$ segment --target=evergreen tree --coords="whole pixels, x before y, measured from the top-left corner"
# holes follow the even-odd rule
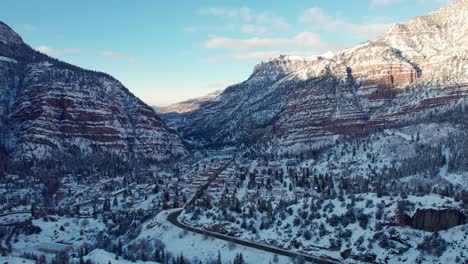
[[[233,264],[245,264],[246,262],[244,260],[243,254],[241,253],[237,253],[234,259]]]
[[[222,264],[222,260],[220,251],[218,251],[218,254],[216,264]]]
[[[118,201],[117,196],[118,195],[114,196],[113,205],[115,207],[119,206],[118,205]]]

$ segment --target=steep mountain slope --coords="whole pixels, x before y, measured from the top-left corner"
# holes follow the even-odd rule
[[[208,94],[207,95],[188,100],[178,103],[165,107],[161,107],[155,108],[157,113],[159,114],[174,113],[183,113],[193,111],[197,109],[203,103],[211,99],[216,97],[221,94],[222,91],[215,91],[215,92]]]
[[[180,137],[168,129],[164,123],[151,108],[133,95],[119,82],[107,74],[85,70],[51,58],[32,49],[22,41],[21,37],[0,21],[0,147],[6,151],[10,157],[20,160],[35,158],[45,158],[53,153],[90,152],[97,150],[158,160],[168,160],[189,155]]]
[[[259,140],[273,142],[282,149],[327,144],[331,143],[336,135],[360,134],[388,127],[399,127],[414,123],[468,120],[466,110],[468,91],[467,45],[468,41],[468,1],[461,0],[428,15],[414,18],[403,24],[394,25],[381,37],[341,52],[331,57],[302,58],[281,56],[256,66],[252,75],[247,81],[228,88],[220,95],[203,104],[196,110],[176,115],[161,115],[187,139],[203,144],[226,145]]]
[[[241,83],[233,85],[225,89],[220,95],[200,103],[196,110],[179,113],[175,111],[169,112],[173,107],[169,106],[163,114],[161,111],[161,116],[188,140],[198,144],[220,144],[238,142],[247,138],[248,132],[254,129],[267,126],[282,109],[292,85],[296,84],[299,80],[287,78],[290,74],[309,65],[325,60],[324,57],[299,58],[295,56],[280,56],[267,62],[257,65],[249,79]]]

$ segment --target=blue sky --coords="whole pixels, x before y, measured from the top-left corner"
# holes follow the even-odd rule
[[[83,0],[77,1],[45,0],[37,1],[3,0],[0,10],[0,20],[6,23],[19,33],[29,45],[50,55],[85,68],[106,72],[111,74],[147,103],[161,106],[208,93],[246,79],[250,74],[254,65],[279,54],[310,55],[339,50],[371,39],[381,34],[393,23],[405,21],[413,16],[422,15],[438,8],[450,1],[444,0],[320,0],[276,1],[268,0],[246,1],[223,1],[209,0],[163,1],[153,0],[126,1],[122,0],[108,1]]]

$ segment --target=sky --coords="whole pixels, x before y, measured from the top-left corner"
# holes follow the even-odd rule
[[[385,32],[391,24],[403,22],[417,15],[423,15],[452,1],[444,0],[300,0],[293,1],[273,0],[240,1],[198,0],[173,1],[150,0],[120,0],[106,1],[86,0],[74,1],[52,0],[31,1],[21,0],[2,0],[0,11],[0,20],[12,27],[32,47],[44,53],[84,68],[106,72],[118,79],[130,90],[148,104],[162,106],[216,91],[248,78],[256,64],[282,54],[306,56],[323,54],[328,51],[336,52],[374,38]]]

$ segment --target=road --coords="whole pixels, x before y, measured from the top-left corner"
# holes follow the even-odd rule
[[[341,263],[340,261],[332,258],[328,258],[312,256],[310,255],[292,251],[257,243],[250,241],[244,240],[234,237],[229,236],[222,234],[204,230],[183,224],[177,219],[182,212],[184,208],[192,204],[196,201],[198,195],[196,194],[179,210],[171,212],[167,215],[167,221],[172,224],[182,229],[196,233],[204,235],[245,246],[268,252],[275,254],[293,258],[300,256],[304,257],[304,260],[320,264],[332,264]],[[218,170],[215,176],[210,178],[206,186],[208,186],[213,180],[217,178],[219,174],[223,171],[233,162],[234,158],[233,158]]]
[[[31,211],[17,211],[19,212],[14,212],[4,213],[0,214],[0,217],[11,215],[20,214],[24,214],[31,213]]]
[[[228,161],[228,162],[218,169],[215,176],[209,178],[207,183],[196,193],[192,196],[184,206],[184,208],[194,203],[199,197],[201,191],[209,186],[213,180],[217,178],[221,172],[222,172],[233,162],[234,158]]]
[[[294,258],[300,256],[304,257],[304,260],[320,264],[332,264],[341,263],[340,261],[335,259],[329,258],[324,258],[301,253],[286,250],[266,245],[240,239],[222,234],[208,231],[192,227],[179,222],[177,217],[182,213],[182,209],[168,214],[167,220],[172,224],[180,228],[185,230],[219,239],[226,241],[235,243],[244,246],[254,248],[260,250],[266,251],[271,253],[285,256]]]
[[[1,218],[13,215],[28,214],[30,215],[31,213],[31,211],[17,211],[19,212],[14,212],[4,213],[0,214],[0,218]],[[10,222],[4,223],[0,221],[0,226],[14,226],[22,223],[26,221],[24,219],[23,221],[17,222]],[[28,220],[30,218],[29,216]],[[14,220],[13,218],[12,220]]]
[[[169,213],[167,217],[168,222],[180,228],[185,230],[219,239],[226,241],[235,243],[244,246],[249,247],[279,255],[295,258],[295,257],[302,256],[304,260],[320,264],[332,264],[341,263],[339,260],[328,258],[319,257],[301,253],[286,250],[279,248],[244,240],[226,235],[218,233],[208,231],[192,227],[179,222],[178,217],[181,213],[183,209],[192,204],[196,201],[198,195],[194,195],[185,205],[184,207],[179,210],[175,211]],[[208,185],[223,171],[233,162],[234,158],[233,158],[218,170],[215,176],[210,178],[207,184]]]

